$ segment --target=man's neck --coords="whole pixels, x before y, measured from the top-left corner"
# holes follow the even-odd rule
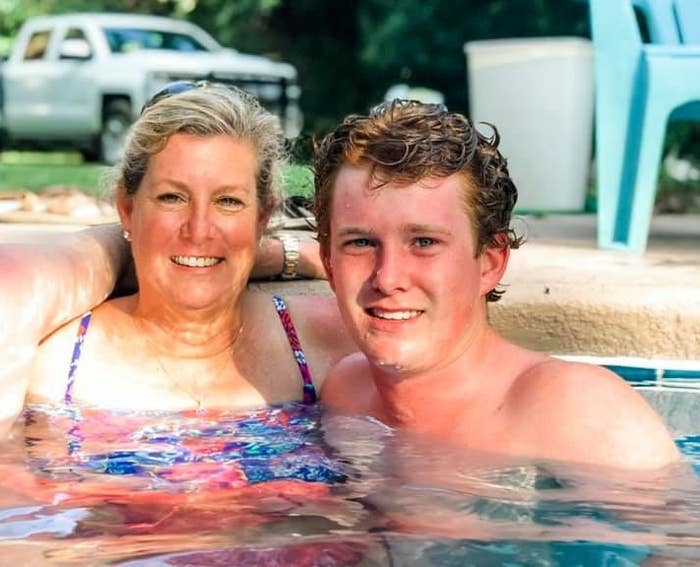
[[[371,372],[377,393],[376,408],[379,417],[390,425],[420,431],[441,429],[452,421],[456,414],[469,411],[470,406],[483,405],[485,399],[495,388],[499,388],[496,372],[499,353],[507,343],[485,323],[483,328],[479,330],[458,357],[444,366],[425,372],[403,376],[398,372],[371,365]]]

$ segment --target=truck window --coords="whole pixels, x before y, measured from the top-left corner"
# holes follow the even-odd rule
[[[28,42],[23,57],[24,60],[36,60],[43,59],[46,53],[51,33],[50,30],[42,30],[33,33]]]
[[[72,43],[77,44],[81,47],[81,58],[91,58],[93,53],[92,47],[83,29],[74,27],[68,29],[63,39],[62,45],[59,49],[59,59],[71,58],[75,58],[74,48],[71,55],[66,55],[63,50],[66,40],[78,40]]]
[[[87,41],[87,37],[82,29],[73,27],[75,28],[69,28],[66,34],[64,39],[81,39]]]
[[[193,37],[185,34],[140,28],[103,28],[111,53],[126,53],[139,50],[159,49],[190,52],[195,51],[210,51]]]

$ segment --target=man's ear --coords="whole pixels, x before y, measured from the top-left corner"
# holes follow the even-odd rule
[[[480,257],[481,262],[480,295],[484,296],[497,287],[500,282],[507,267],[510,253],[510,248],[503,243],[499,242],[497,246],[488,246],[481,252]]]
[[[131,230],[131,217],[133,210],[133,195],[127,194],[126,189],[122,184],[119,184],[116,192],[116,204],[121,223],[125,230]]]
[[[322,263],[326,276],[328,283],[331,288],[335,293],[335,286],[332,267],[331,265],[330,256],[325,253],[321,249],[320,254]]]

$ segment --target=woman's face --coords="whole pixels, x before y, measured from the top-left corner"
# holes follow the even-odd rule
[[[201,137],[188,134],[176,134],[171,137],[162,151],[150,158],[146,173],[135,196],[120,194],[118,204],[123,227],[131,232],[133,253],[139,284],[141,304],[146,308],[151,300],[157,308],[192,309],[229,308],[246,284],[253,265],[259,239],[269,215],[261,213],[256,194],[256,174],[258,165],[254,147],[248,142],[225,135]]]

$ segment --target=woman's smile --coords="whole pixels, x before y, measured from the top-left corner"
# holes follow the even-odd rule
[[[201,268],[212,267],[224,261],[224,257],[208,256],[171,256],[170,258],[173,263],[177,265],[192,268]]]

